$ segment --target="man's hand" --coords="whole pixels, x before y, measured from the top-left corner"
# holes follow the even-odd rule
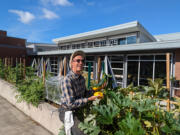
[[[101,96],[92,96],[88,98],[88,101],[93,101],[100,97]]]

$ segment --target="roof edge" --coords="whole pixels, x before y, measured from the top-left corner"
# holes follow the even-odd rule
[[[74,38],[75,39],[82,37],[87,37],[95,34],[99,34],[112,31],[114,30],[123,29],[134,27],[137,27],[139,23],[137,20],[135,21],[134,21],[122,24],[117,25],[104,28],[91,31],[81,33],[68,36],[65,36],[60,38],[56,38],[52,40],[53,42],[58,43],[60,40],[63,41]]]

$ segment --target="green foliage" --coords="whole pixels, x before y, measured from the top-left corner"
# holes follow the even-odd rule
[[[128,113],[122,121],[118,123],[118,125],[120,128],[121,134],[130,135],[143,135],[145,134],[145,130],[142,128],[140,120],[139,120],[134,117],[133,117],[131,113]]]
[[[28,103],[30,103],[35,106],[38,106],[39,103],[44,100],[44,85],[42,79],[35,77],[37,78],[33,77],[26,77],[26,79],[16,86],[18,87],[17,89],[20,94],[18,97],[18,101],[22,101],[23,100],[27,102]]]
[[[6,79],[7,81],[12,83],[16,83],[16,78],[17,80],[16,76],[17,78],[16,73],[16,68],[11,68],[13,67],[9,66],[5,69]]]
[[[104,105],[94,106],[93,110],[94,109],[97,113],[97,120],[98,122],[106,125],[113,124],[113,121],[115,117],[119,112],[121,110],[114,104],[112,103],[108,105]]]
[[[158,78],[153,81],[152,79],[148,79],[148,82],[149,86],[144,86],[144,90],[145,90],[147,96],[151,96],[152,98],[152,96],[156,97],[167,98],[169,96],[168,93],[167,89],[166,89],[164,85],[163,87],[163,79]]]
[[[0,78],[4,79],[5,78],[4,65],[2,61],[2,59],[0,59]]]
[[[31,67],[26,67],[26,78],[24,78],[23,73],[23,65],[21,64],[17,64],[16,67],[13,67],[9,66],[5,67],[1,59],[0,60],[0,77],[11,83],[15,84],[19,93],[19,95],[15,97],[17,97],[19,102],[21,101],[25,101],[28,103],[30,103],[35,106],[38,106],[39,103],[44,100],[44,85],[42,79],[41,79],[34,74],[34,69]]]
[[[98,131],[93,135],[145,135],[143,134],[153,135],[168,134],[175,135],[180,133],[180,128],[179,111],[175,111],[168,112],[162,109],[158,104],[161,100],[160,93],[165,89],[162,84],[162,80],[159,79],[154,82],[149,82],[148,90],[147,91],[141,87],[134,87],[131,85],[126,88],[113,89],[106,87],[103,93],[105,94],[103,99],[95,101],[91,105],[87,116],[87,111],[84,111],[84,116],[86,116],[79,126],[81,130],[85,133],[89,135],[93,131]],[[96,127],[98,129],[93,129]],[[82,112],[81,115],[82,117]]]
[[[60,130],[58,134],[59,135],[66,135],[65,132],[64,125]]]
[[[164,116],[163,123],[163,127],[162,125],[161,130],[163,133],[172,134],[176,135],[177,133],[177,135],[180,134],[180,119],[175,121],[173,117],[173,114],[172,113],[164,112],[166,113],[162,116]]]
[[[86,123],[81,123],[77,126],[82,130],[83,130],[85,134],[92,135],[98,135],[100,132],[100,128],[98,126],[94,126],[90,124]]]

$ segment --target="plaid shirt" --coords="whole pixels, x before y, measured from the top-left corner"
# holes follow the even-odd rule
[[[66,76],[61,82],[61,88],[62,94],[61,101],[62,105],[70,109],[75,109],[80,107],[84,105],[88,102],[88,97],[90,97],[93,93],[93,91],[88,91],[86,88],[85,84],[85,80],[83,76],[82,75],[78,75],[71,71],[66,75]]]

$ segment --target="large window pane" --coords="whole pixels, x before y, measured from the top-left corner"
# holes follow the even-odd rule
[[[136,36],[129,36],[131,37],[127,37],[127,44],[131,44],[136,43]]]
[[[148,85],[148,79],[147,81],[148,77],[150,79],[152,79],[153,73],[153,62],[147,62],[141,61],[140,66],[140,73],[139,84],[142,85]]]
[[[128,60],[139,60],[139,56],[128,56]]]
[[[122,45],[126,44],[126,38],[119,38],[118,41],[118,45]]]
[[[141,56],[140,59],[143,60],[153,60],[154,58],[154,56],[153,55],[147,56],[149,55],[145,56],[147,55],[143,56]]]
[[[99,47],[100,46],[100,42],[99,41],[95,41],[94,43],[94,47]]]
[[[106,46],[106,40],[102,40],[101,42],[100,40],[100,45],[102,46]]]
[[[127,74],[128,72],[127,77],[127,85],[129,85],[129,84],[133,83],[134,86],[137,86],[138,84],[138,61],[130,61],[129,60],[128,65]]]
[[[166,60],[166,55],[157,55],[155,56],[156,60]]]
[[[88,48],[92,48],[93,46],[93,42],[88,42]]]
[[[163,62],[157,62],[159,61],[155,62],[155,78],[160,78],[164,79],[164,80],[163,84],[166,85],[166,62],[165,61]]]

